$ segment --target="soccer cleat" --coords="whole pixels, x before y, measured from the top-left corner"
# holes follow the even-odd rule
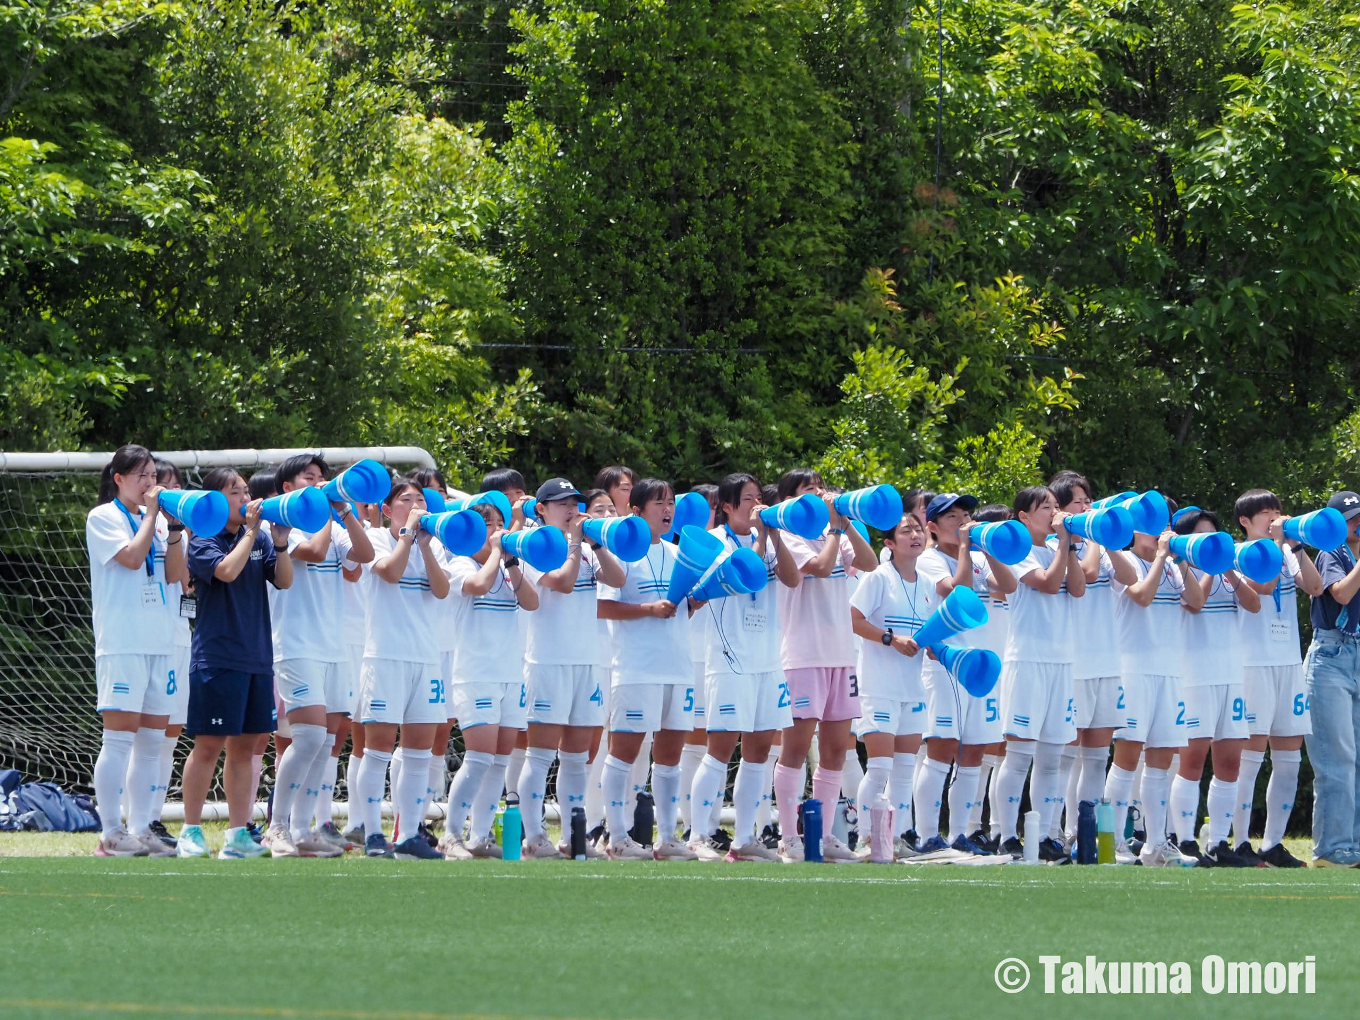
[[[564,855],[551,842],[544,833],[540,833],[535,836],[526,838],[523,842],[522,854],[525,859],[562,859]]]
[[[351,843],[332,822],[327,822],[315,830],[315,835],[339,849],[342,853],[353,848]]]
[[[1019,860],[1023,858],[1023,845],[1018,837],[1013,836],[1003,840],[997,852],[1000,855],[1010,855],[1012,859]]]
[[[179,858],[206,858],[211,856],[207,846],[201,827],[196,825],[185,825],[177,841],[176,851]]]
[[[445,835],[440,840],[436,848],[446,860],[473,860],[473,855],[460,837],[446,831]]]
[[[1348,849],[1342,849],[1325,856],[1315,856],[1312,860],[1312,868],[1351,868],[1360,867],[1360,852]]]
[[[417,835],[422,839],[432,848],[436,848],[439,840],[425,823],[421,823],[418,827],[418,831]]]
[[[1185,854],[1165,840],[1159,843],[1145,845],[1139,853],[1138,857],[1141,864],[1148,867],[1170,866],[1175,867],[1194,867],[1197,863],[1196,859]]]
[[[1225,867],[1246,868],[1256,866],[1246,861],[1232,850],[1226,841],[1221,841],[1216,845],[1211,847],[1207,850],[1201,863],[1216,867]]]
[[[660,861],[673,861],[677,860],[690,861],[698,859],[697,853],[686,844],[676,839],[671,839],[654,846],[652,853],[654,859]]]
[[[950,849],[975,856],[991,856],[991,852],[976,843],[970,838],[961,834],[950,843]]]
[[[754,840],[739,847],[734,847],[726,853],[725,860],[729,862],[755,861],[764,862],[776,862],[780,860],[777,852],[771,849],[761,840]]]
[[[313,830],[300,839],[295,839],[294,843],[300,856],[314,858],[332,858],[342,856],[345,852],[343,848],[336,845]]]
[[[603,824],[598,824],[587,833],[587,843],[591,845],[598,845],[605,837],[605,828]],[[687,838],[689,833],[686,833]]]
[[[720,849],[725,853],[731,848],[732,840],[732,836],[725,830],[720,828],[711,834],[711,838]]]
[[[941,834],[937,834],[920,843],[918,856],[924,855],[941,853],[950,849],[949,845]]]
[[[1047,837],[1039,842],[1039,860],[1046,863],[1060,865],[1070,865],[1072,860],[1070,853],[1062,843],[1051,837]]]
[[[866,859],[833,834],[825,833],[822,839],[822,853],[824,861],[831,863],[845,864],[861,862]]]
[[[175,856],[175,849],[167,844],[151,831],[147,830],[133,835],[148,850],[148,856],[155,857],[170,857]]]
[[[1262,852],[1259,857],[1260,866],[1271,868],[1301,868],[1305,866],[1303,862],[1292,855],[1281,843],[1277,843],[1268,850]]]
[[[443,854],[429,844],[423,836],[418,834],[402,841],[393,848],[395,858],[399,860],[444,860]]]
[[[289,831],[279,825],[271,825],[265,834],[263,843],[275,857],[297,857],[301,856],[299,848],[294,842]]]
[[[157,836],[163,842],[172,849],[176,849],[177,841],[160,820],[155,820],[150,823],[149,828],[150,832]]]
[[[482,859],[502,859],[503,852],[501,847],[490,835],[466,847],[472,857]]]
[[[999,839],[994,839],[988,836],[987,832],[980,827],[968,836],[968,840],[976,846],[985,850],[991,854],[995,854],[999,849]]]
[[[271,848],[255,841],[246,828],[238,828],[233,830],[218,854],[218,859],[245,859],[271,856],[272,852]]]
[[[1216,862],[1203,854],[1201,852],[1197,841],[1193,840],[1184,840],[1179,842],[1179,849],[1182,854],[1195,858],[1198,867],[1213,867]]]
[[[780,835],[779,828],[777,823],[771,823],[764,826],[760,835],[759,840],[768,848],[777,852]]]
[[[724,853],[711,838],[705,837],[698,840],[693,840],[688,844],[698,860],[707,862],[720,861],[724,859]]]
[[[805,861],[804,845],[802,837],[791,833],[781,837],[778,852],[781,861],[785,863],[799,863]]]
[[[360,823],[344,831],[342,835],[349,843],[351,847],[363,848],[366,843],[366,834],[364,825]]]
[[[610,860],[647,860],[652,859],[652,851],[638,843],[629,835],[625,833],[620,839],[611,841],[607,849],[607,853]]]
[[[1126,843],[1116,842],[1115,849],[1115,863],[1119,865],[1140,865],[1138,857]]]
[[[393,848],[382,832],[377,832],[367,837],[364,848],[364,852],[367,857],[392,859],[394,855]]]
[[[915,831],[910,831],[895,838],[894,843],[894,856],[897,861],[909,860],[919,855],[920,851],[919,842]]]
[[[121,826],[101,837],[94,852],[94,856],[109,857],[121,857],[148,856],[150,851],[143,841],[134,836]]]
[[[1237,856],[1245,862],[1247,866],[1254,867],[1263,866],[1263,860],[1253,849],[1248,841],[1244,840],[1239,842],[1234,851]]]

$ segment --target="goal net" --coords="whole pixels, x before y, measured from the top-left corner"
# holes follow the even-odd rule
[[[91,776],[101,740],[101,724],[96,710],[88,553],[85,544],[85,516],[97,501],[99,472],[113,455],[109,453],[0,453],[0,766],[17,768],[26,781],[51,781],[71,791],[91,792]],[[232,466],[246,475],[277,465],[295,453],[319,452],[334,470],[368,457],[400,470],[435,465],[427,451],[414,447],[184,451],[157,454],[181,468],[187,489],[197,488],[203,474],[217,466]],[[180,767],[190,745],[186,739],[180,744],[169,796],[178,800]],[[219,775],[209,799],[224,799]]]

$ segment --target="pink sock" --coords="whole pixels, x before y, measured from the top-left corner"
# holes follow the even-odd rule
[[[782,832],[791,836],[797,833],[798,807],[802,797],[804,777],[802,766],[793,769],[777,762],[774,774],[774,794]]]
[[[833,771],[819,764],[814,772],[812,783],[813,797],[821,802],[823,809],[823,818],[828,817],[829,813],[839,803],[842,776],[839,768]]]

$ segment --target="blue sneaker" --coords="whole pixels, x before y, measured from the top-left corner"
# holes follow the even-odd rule
[[[919,850],[919,855],[924,855],[944,851],[951,848],[940,834],[936,834],[920,845]]]
[[[246,826],[246,830],[252,840],[258,844],[263,844],[264,833],[262,829],[256,824],[252,822]]]
[[[241,859],[267,857],[271,855],[269,848],[254,841],[245,827],[229,829],[227,839],[218,855],[218,859]]]
[[[393,848],[381,832],[377,832],[367,837],[364,846],[365,856],[373,858],[393,858],[394,854]]]
[[[396,859],[407,860],[444,860],[444,855],[434,848],[421,836],[417,835],[409,838],[396,845],[394,852]]]
[[[991,851],[980,846],[967,836],[959,835],[950,845],[950,849],[977,856],[992,856]]]
[[[211,856],[201,826],[195,825],[184,826],[178,839],[176,849],[178,857],[185,858],[207,858]]]

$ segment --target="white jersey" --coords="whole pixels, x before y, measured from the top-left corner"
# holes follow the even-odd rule
[[[918,573],[933,585],[946,578],[953,578],[958,566],[957,559],[946,554],[937,547],[923,551],[917,562]],[[989,607],[989,622],[980,627],[963,631],[950,637],[945,643],[951,646],[967,648],[995,649],[995,635],[1006,624],[993,624]],[[986,605],[991,599],[991,585],[994,579],[986,558],[981,552],[970,551],[973,580],[973,590]]]
[[[441,613],[438,599],[432,594],[422,551],[417,543],[412,543],[405,568],[397,583],[386,582],[374,572],[369,580],[365,657],[431,664],[438,664],[436,629]],[[375,555],[374,563],[384,559],[394,551],[397,541],[388,528],[370,530],[369,536]]]
[[[1254,616],[1241,608],[1237,595],[1224,576],[1217,576],[1203,608],[1198,613],[1186,612],[1183,624],[1184,645],[1181,674],[1184,686],[1206,686],[1242,682],[1244,678],[1239,616]]]
[[[113,558],[131,543],[140,527],[143,509],[124,511],[115,500],[95,507],[87,514],[86,537],[90,560],[92,617],[96,655],[132,654],[141,655],[170,655],[174,646],[165,575],[165,557],[168,532],[163,519],[158,520],[149,557],[151,561],[150,570],[143,563],[129,570]]]
[[[674,616],[668,619],[651,617],[612,621],[612,680],[615,685],[642,683],[693,684],[693,669],[690,653],[690,623],[687,600],[682,599]],[[626,575],[623,587],[615,588],[602,584],[598,586],[598,600],[640,605],[665,599],[678,554],[674,546],[666,542],[654,542],[642,560],[624,565]]]
[[[1072,602],[1072,612],[1074,679],[1096,679],[1121,676],[1119,627],[1116,615],[1117,596],[1112,586],[1113,565],[1109,552],[1101,548],[1097,578],[1087,581],[1085,594]]]
[[[367,592],[372,582],[371,563],[359,564],[350,561],[342,565],[352,572],[357,568],[360,572],[360,577],[355,581],[344,579],[341,589],[342,644],[363,646],[365,639],[367,608]],[[365,524],[365,530],[372,538],[372,532],[369,526]]]
[[[521,683],[523,676],[523,650],[519,620],[521,612],[516,596],[503,564],[499,566],[495,582],[485,595],[471,596],[463,594],[464,582],[481,570],[481,565],[470,556],[450,556],[447,568],[451,589],[448,599],[454,608],[453,676],[452,683]]]
[[[1240,613],[1238,619],[1242,644],[1243,663],[1247,666],[1287,666],[1301,664],[1302,658],[1298,626],[1297,583],[1300,565],[1297,555],[1287,547],[1283,549],[1283,566],[1273,593],[1260,595],[1261,607],[1258,613]]]
[[[1073,663],[1072,605],[1075,600],[1068,590],[1065,579],[1055,595],[1043,592],[1024,582],[1023,578],[1049,568],[1058,554],[1057,549],[1046,545],[1032,545],[1028,554],[1013,570],[1018,582],[1017,589],[1009,598],[1011,610],[1005,661],[1065,664]]]
[[[306,563],[294,557],[292,585],[278,594],[271,607],[274,661],[297,659],[328,663],[345,661],[347,657],[335,625],[343,613],[343,588],[346,584],[342,572],[344,565],[353,565],[349,558],[352,541],[344,527],[332,524],[325,557],[320,563]],[[289,554],[314,536],[293,528],[288,537]]]
[[[1184,618],[1189,614],[1182,608],[1183,580],[1178,568],[1168,560],[1163,566],[1161,579],[1153,602],[1147,607],[1140,607],[1124,594],[1126,588],[1116,578],[1112,580],[1112,589],[1117,593],[1116,614],[1120,630],[1121,676],[1146,675],[1180,677],[1183,669],[1183,636]],[[1131,552],[1126,552],[1126,556],[1140,579],[1147,576],[1152,564]]]
[[[786,531],[781,538],[801,574],[797,588],[778,585],[776,594],[781,622],[781,657],[784,670],[818,667],[851,667],[856,663],[849,609],[849,576],[854,573],[854,550],[848,536],[827,533],[813,542]],[[837,541],[839,548],[830,575],[824,578],[805,573],[806,564],[821,552],[827,541]]]
[[[537,585],[539,608],[527,617],[525,662],[539,665],[599,665],[606,661],[607,635],[597,616],[597,578],[599,563],[592,550],[583,544],[577,577],[571,594],[563,594],[540,583],[543,573],[524,562],[522,568],[526,581]]]
[[[917,572],[914,581],[907,581],[890,561],[863,576],[850,604],[875,626],[908,637],[916,633],[942,600],[935,592],[935,583]],[[901,701],[922,699],[924,695],[920,677],[926,655],[924,649],[909,657],[879,642],[865,640],[861,644],[857,665],[860,696]]]
[[[731,596],[711,601],[703,606],[692,622],[704,636],[706,675],[733,674],[752,676],[781,670],[781,631],[777,587],[782,587],[775,574],[776,554],[772,539],[767,539],[765,558],[767,583],[761,591],[752,594]],[[753,532],[741,537],[724,526],[709,532],[723,541],[727,549],[753,548],[756,539]]]

